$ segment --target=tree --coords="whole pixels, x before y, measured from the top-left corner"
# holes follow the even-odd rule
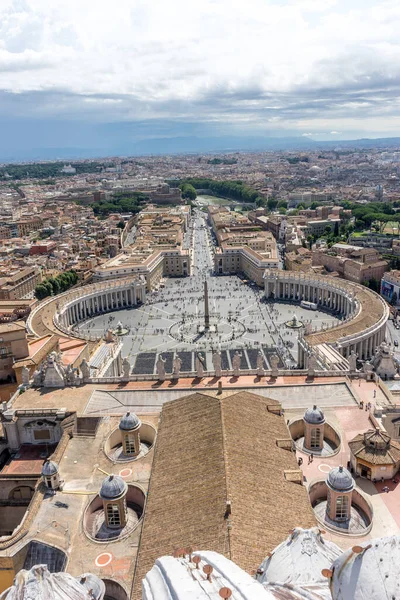
[[[47,281],[47,283],[51,285],[52,289],[52,294],[54,295],[58,294],[60,290],[60,286],[58,280],[54,278],[49,278]]]
[[[334,227],[334,235],[337,237],[339,234],[339,221],[336,221]]]
[[[48,288],[41,283],[36,286],[34,291],[35,297],[39,300],[41,300],[48,296]]]
[[[195,200],[197,196],[196,190],[195,190],[194,186],[188,183],[184,183],[179,186],[181,190],[182,194],[182,198],[185,199]]]
[[[125,227],[125,225],[124,220],[123,222],[122,220],[117,223],[117,228],[124,229]]]
[[[278,200],[277,200],[273,198],[269,198],[267,201],[267,205],[269,210],[272,211],[276,208],[278,204]]]

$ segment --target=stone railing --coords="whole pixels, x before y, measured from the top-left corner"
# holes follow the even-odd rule
[[[92,377],[84,379],[84,383],[116,383],[120,384],[132,381],[157,381],[159,376],[152,374],[131,374],[128,378],[123,376],[119,377]],[[279,369],[274,373],[270,370],[265,370],[262,378],[271,379],[276,379],[277,377],[298,376],[309,376],[308,369],[297,370],[283,369]],[[240,384],[241,377],[246,376],[258,376],[257,369],[250,369],[248,370],[241,370],[238,377],[235,376],[233,370],[226,370],[222,371],[222,377],[235,377],[235,383]],[[337,377],[344,374],[344,371],[332,370],[315,370],[315,378],[326,377]],[[180,373],[179,379],[193,378],[197,378],[197,373],[194,371]],[[204,371],[202,378],[216,378],[214,371]],[[173,377],[172,373],[166,373],[165,377],[165,381],[176,381],[177,379]],[[248,385],[243,381],[242,385],[248,387]]]
[[[23,519],[23,520],[10,536],[4,537],[0,542],[0,550],[4,550],[14,545],[24,537],[29,531],[35,517],[42,503],[46,488],[42,481],[37,486]]]

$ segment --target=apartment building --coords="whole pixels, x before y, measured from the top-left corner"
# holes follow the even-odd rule
[[[42,276],[40,268],[33,266],[19,269],[7,276],[0,278],[0,300],[16,300],[28,297],[34,290],[37,284],[42,281]]]
[[[320,249],[314,250],[312,254],[312,266],[322,266],[328,272],[337,272],[340,277],[358,283],[370,282],[372,280],[381,281],[383,274],[388,270],[389,266],[387,260],[381,260],[379,253],[374,248],[365,248],[343,244],[335,244],[329,249]]]
[[[229,274],[241,272],[261,286],[263,285],[263,276],[265,269],[279,268],[279,260],[276,241],[271,232],[266,231],[243,215],[232,213],[224,208],[208,207],[209,218],[219,245],[214,256],[214,268],[217,274]]]
[[[15,376],[13,368],[14,361],[27,357],[29,354],[25,322],[17,321],[12,323],[6,323],[0,324],[0,381],[2,382],[11,381]]]

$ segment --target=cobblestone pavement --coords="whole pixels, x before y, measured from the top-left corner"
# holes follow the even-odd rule
[[[268,365],[268,348],[274,348],[288,367],[297,365],[297,331],[288,329],[285,324],[296,314],[297,318],[304,323],[312,321],[313,326],[338,322],[336,317],[321,311],[311,312],[294,303],[265,302],[262,290],[237,276],[216,276],[213,272],[213,240],[203,212],[195,211],[191,226],[186,239],[192,239],[192,273],[190,277],[166,280],[163,288],[148,294],[145,304],[140,307],[118,311],[90,319],[79,325],[77,330],[100,334],[104,334],[109,327],[115,328],[119,321],[130,331],[123,338],[123,355],[129,358],[135,371],[136,357],[142,353],[154,354],[154,360],[144,357],[140,364],[147,360],[145,367],[147,373],[154,371],[157,352],[189,352],[200,351],[205,354],[207,369],[212,369],[212,348],[229,349],[251,349],[263,347],[267,349],[264,353]],[[217,332],[196,335],[198,324],[202,324],[204,317],[204,279],[208,281],[211,321],[217,324]],[[244,352],[242,369],[254,361],[254,356]],[[188,322],[194,322],[190,335],[186,335]]]

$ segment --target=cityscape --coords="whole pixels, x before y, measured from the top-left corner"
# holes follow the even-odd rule
[[[241,6],[218,0],[197,7],[121,1],[116,11],[103,3],[7,2],[0,8],[5,46],[0,48],[0,98],[5,118],[0,160],[0,600],[394,600],[400,598],[400,139],[397,129],[398,29],[400,10],[393,3],[293,2],[289,0],[252,0],[244,13]],[[344,46],[338,32],[353,34]],[[259,56],[270,56],[268,69]]]

